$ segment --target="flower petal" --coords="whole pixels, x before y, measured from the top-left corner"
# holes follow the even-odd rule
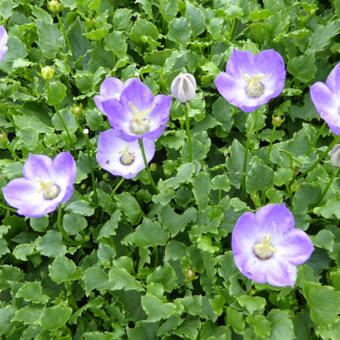
[[[295,265],[299,265],[307,261],[310,257],[314,249],[313,245],[308,235],[303,231],[299,229],[295,228],[288,231],[288,233],[284,235],[284,238],[277,244],[275,246],[277,249],[277,256],[284,261],[289,262]]]
[[[337,93],[340,87],[340,63],[338,63],[333,69],[329,75],[326,82],[326,86],[334,93]]]
[[[232,54],[228,60],[226,67],[226,71],[227,73],[235,76],[236,77],[242,77],[244,73],[245,74],[251,74],[255,61],[255,55],[252,53],[248,51],[242,51],[235,49],[234,49],[232,53]]]
[[[284,286],[289,286],[293,287],[295,283],[297,275],[297,271],[296,267],[288,262],[276,260],[274,257],[270,263],[265,263],[266,280],[270,285],[275,286],[283,287]]]
[[[36,155],[30,154],[26,162],[25,163],[23,170],[23,174],[26,179],[34,180],[34,182],[37,178],[43,181],[47,182],[51,180],[51,172],[50,174],[52,164],[52,160],[48,156],[42,155]]]
[[[125,108],[117,99],[108,99],[102,102],[103,111],[108,117],[110,124],[113,128],[122,129],[129,131],[129,126],[132,119],[133,113],[130,107]]]

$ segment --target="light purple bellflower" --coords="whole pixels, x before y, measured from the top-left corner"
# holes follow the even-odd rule
[[[317,82],[310,87],[310,93],[312,101],[315,106],[317,111],[321,117],[327,124],[332,132],[337,135],[340,135],[340,102],[339,98],[340,80],[340,63],[335,66],[335,67],[331,72],[328,77],[325,83],[321,82]]]
[[[76,175],[76,164],[73,158],[69,152],[61,152],[53,160],[47,156],[43,155],[34,155],[30,154],[23,168],[23,178],[17,178],[9,182],[6,187],[2,188],[5,200],[10,205],[18,209],[16,213],[29,217],[40,217],[55,210],[59,204],[68,201],[73,193],[73,185]]]
[[[1,25],[0,28],[0,63],[4,58],[8,49],[8,47],[6,46],[8,39],[8,35],[3,25]]]
[[[132,140],[143,137],[143,138],[156,139],[164,132],[168,120],[172,96],[158,95],[154,96],[148,86],[142,83],[140,79],[134,78],[125,83],[119,99],[111,97],[101,102],[103,111],[107,116],[112,127],[121,131],[123,139]]]
[[[251,52],[234,49],[232,54],[229,59],[226,66],[226,72],[222,72],[218,74],[215,80],[215,84],[219,92],[228,102],[246,112],[251,112],[255,110],[261,105],[267,103],[271,99],[278,96],[283,90],[285,83],[286,72],[284,62],[280,54],[272,49],[263,51],[255,55]]]
[[[111,129],[104,132],[100,133],[98,143],[98,151],[96,155],[97,161],[102,168],[114,175],[121,176],[127,179],[135,177],[139,172],[145,168],[145,166],[142,155],[142,152],[137,139],[131,141],[127,141],[121,138],[121,132],[115,129]],[[143,139],[144,148],[147,162],[150,162],[154,155],[155,151],[155,145],[153,141],[149,139]]]
[[[307,234],[303,231],[294,227],[295,222],[292,213],[286,208],[285,204],[268,204],[258,210],[255,214],[251,212],[244,213],[238,220],[232,233],[232,249],[235,263],[239,269],[245,276],[254,281],[260,283],[268,283],[273,286],[294,286],[296,278],[297,272],[296,266],[306,262],[310,257],[314,249],[311,241]]]

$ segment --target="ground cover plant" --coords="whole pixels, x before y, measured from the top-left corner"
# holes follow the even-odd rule
[[[340,332],[340,229],[340,181],[338,175],[340,164],[340,125],[339,110],[340,72],[339,59],[340,1],[238,0],[90,0],[18,0],[0,0],[0,205],[0,339],[132,339],[136,340],[171,339],[227,340],[232,339],[338,339]]]

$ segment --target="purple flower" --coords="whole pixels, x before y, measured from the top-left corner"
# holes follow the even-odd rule
[[[328,125],[331,131],[336,135],[340,135],[340,122],[339,118],[340,110],[339,91],[340,87],[340,63],[335,66],[335,67],[331,72],[328,77],[325,83],[317,82],[310,87],[310,92],[311,98],[318,112],[321,117]]]
[[[100,132],[98,144],[98,152],[96,155],[97,161],[100,165],[103,168],[114,175],[121,176],[127,179],[135,177],[139,172],[145,168],[141,150],[137,139],[131,141],[127,141],[121,138],[121,133],[117,130],[111,129],[101,133]],[[154,155],[155,151],[155,145],[153,141],[148,139],[143,139],[145,153],[147,162],[150,162]]]
[[[215,80],[215,85],[222,96],[229,102],[246,112],[251,112],[255,110],[261,105],[266,103],[271,99],[278,96],[283,90],[285,83],[286,72],[283,59],[280,54],[272,49],[263,51],[256,55],[246,51],[241,51],[234,49],[232,54],[229,59],[226,66],[226,72],[220,72]]]
[[[69,152],[62,152],[56,156],[53,160],[45,155],[34,155],[30,154],[23,168],[23,178],[17,178],[11,181],[2,189],[4,197],[8,204],[18,209],[17,214],[29,217],[40,217],[55,210],[59,204],[68,201],[73,193],[73,185],[76,175],[76,163]]]
[[[122,137],[127,140],[133,140],[137,138],[145,137],[151,139],[156,139],[164,132],[169,116],[170,107],[172,98],[170,96],[162,95],[153,96],[151,91],[148,86],[144,85],[138,78],[134,78],[125,83],[124,87],[119,99],[111,98],[104,100],[101,102],[104,113],[108,116],[109,121],[112,127],[122,131]]]
[[[7,52],[8,48],[6,45],[8,40],[8,36],[6,30],[5,30],[3,25],[1,25],[0,28],[0,62],[2,61],[5,56],[6,52]]]
[[[294,286],[297,273],[296,266],[306,262],[310,257],[314,249],[311,241],[307,234],[303,231],[294,227],[294,218],[291,212],[286,208],[285,204],[270,204],[259,209],[256,213],[246,212],[240,217],[235,226],[232,235],[232,248],[235,263],[242,273],[250,279],[259,283],[268,283],[273,286]]]

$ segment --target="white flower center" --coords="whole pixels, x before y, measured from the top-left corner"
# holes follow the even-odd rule
[[[274,252],[276,252],[276,250],[273,246],[271,240],[271,236],[270,234],[266,234],[259,242],[254,245],[253,249],[256,256],[261,259],[264,260],[271,258]]]
[[[48,182],[44,182],[41,180],[37,178],[37,180],[40,185],[39,193],[40,192],[44,193],[43,194],[44,199],[49,200],[51,200],[57,197],[60,192],[60,190],[59,186],[54,183],[50,181]]]
[[[131,165],[135,160],[135,154],[132,153],[128,151],[129,147],[128,145],[125,149],[119,152],[120,153],[122,154],[120,158],[120,161],[122,165],[127,166]]]
[[[261,73],[260,73],[253,76],[249,76],[248,74],[244,74],[243,76],[246,80],[247,84],[246,90],[249,97],[256,98],[260,96],[264,91],[264,87],[262,83],[261,82],[261,78],[265,78],[265,74]]]
[[[150,120],[145,118],[154,108],[154,106],[152,106],[148,109],[140,111],[130,102],[129,103],[129,104],[133,111],[133,116],[132,121],[130,125],[130,131],[138,135],[141,135],[149,131],[151,121]]]

